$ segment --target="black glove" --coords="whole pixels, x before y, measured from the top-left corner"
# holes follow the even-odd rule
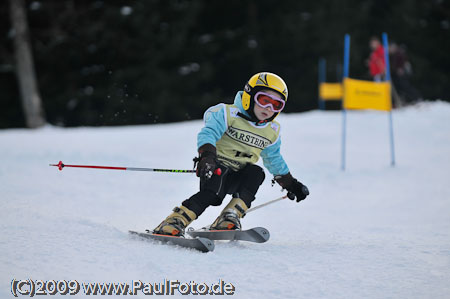
[[[288,174],[280,176],[276,176],[275,179],[280,186],[288,191],[288,197],[292,200],[296,199],[297,202],[301,202],[300,201],[305,199],[309,194],[309,192],[308,188],[296,179],[292,177],[292,176],[289,172]]]
[[[209,144],[205,144],[198,149],[199,153],[199,158],[195,158],[193,161],[198,162],[196,170],[196,175],[202,179],[206,179],[207,180],[211,178],[215,171],[217,162],[216,157],[216,149],[213,145]]]

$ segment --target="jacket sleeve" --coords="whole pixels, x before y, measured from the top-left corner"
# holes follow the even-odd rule
[[[269,172],[275,176],[278,175],[284,175],[289,173],[289,169],[280,152],[281,142],[281,138],[278,138],[276,142],[263,150],[261,153],[261,158],[262,156],[264,166],[266,167]]]
[[[225,104],[219,104],[209,108],[204,114],[204,126],[198,134],[197,139],[197,148],[198,148],[207,143],[211,144],[215,146],[217,141],[220,139],[225,132],[227,128],[226,112],[226,108]]]

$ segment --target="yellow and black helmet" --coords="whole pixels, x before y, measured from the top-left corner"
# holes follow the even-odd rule
[[[254,97],[257,92],[264,89],[268,89],[277,92],[286,103],[288,96],[288,89],[286,84],[282,78],[275,74],[267,72],[261,72],[252,76],[247,83],[244,88],[242,99],[242,104],[244,109],[252,118],[256,118],[253,111],[254,103]],[[273,120],[280,112],[274,114],[274,115],[269,121]]]

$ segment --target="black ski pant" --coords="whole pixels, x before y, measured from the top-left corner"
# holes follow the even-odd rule
[[[188,200],[183,201],[182,205],[194,212],[198,217],[210,206],[217,206],[221,205],[224,198],[227,194],[231,194],[235,197],[242,199],[249,209],[251,205],[251,202],[255,199],[255,195],[265,178],[265,174],[262,168],[257,165],[249,164],[239,171],[234,171],[224,166],[219,165],[222,171],[221,176],[214,175],[208,180],[200,179],[200,191],[192,196]]]

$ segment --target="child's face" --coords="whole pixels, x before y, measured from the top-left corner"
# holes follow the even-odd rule
[[[254,107],[254,113],[258,120],[262,121],[267,119],[273,116],[274,114],[270,107],[265,108],[258,106],[260,105],[255,104]]]
[[[270,107],[264,108],[255,103],[254,108],[254,113],[257,118],[261,121],[271,118],[274,114],[275,113]],[[263,90],[265,93],[270,94],[276,97],[279,97],[278,93],[275,92],[271,90]]]

